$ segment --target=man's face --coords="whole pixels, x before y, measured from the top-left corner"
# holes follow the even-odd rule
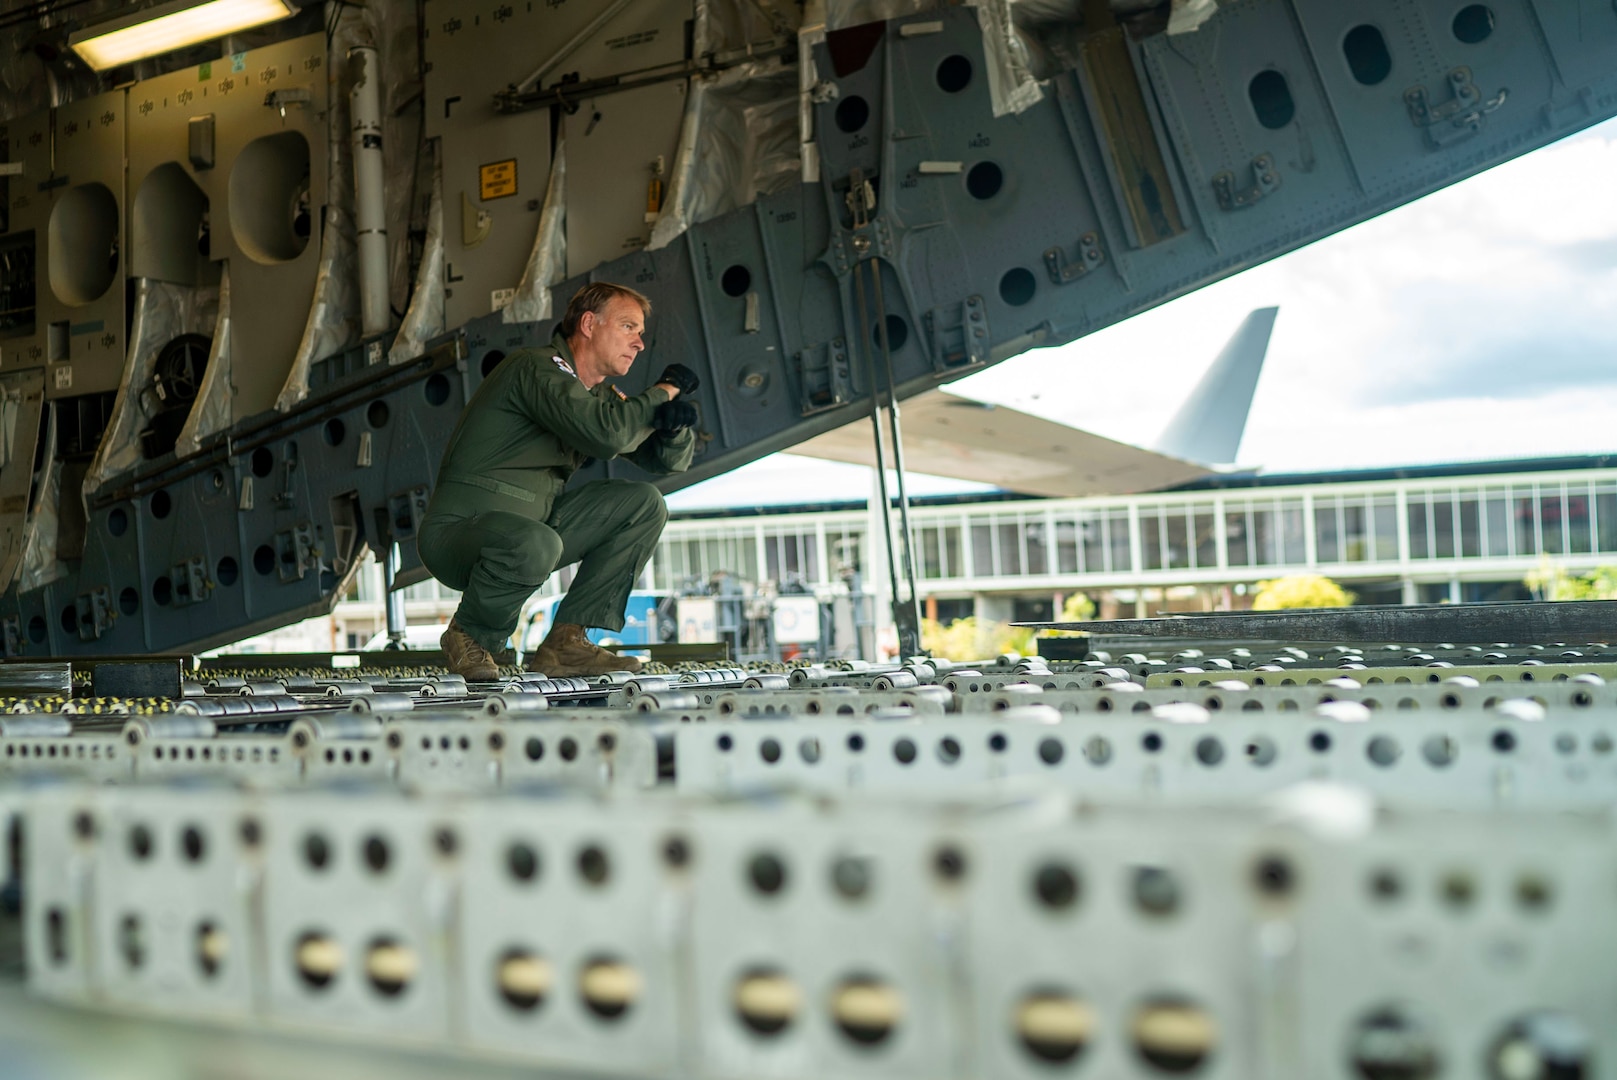
[[[613,297],[600,317],[588,312],[583,317],[591,349],[595,352],[601,372],[607,377],[622,376],[627,374],[640,351],[644,349],[644,315],[638,302],[626,297]]]

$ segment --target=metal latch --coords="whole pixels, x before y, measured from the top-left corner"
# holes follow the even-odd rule
[[[1082,236],[1078,242],[1079,252],[1077,259],[1069,262],[1061,245],[1053,246],[1044,252],[1043,258],[1051,279],[1056,285],[1067,284],[1077,280],[1104,263],[1105,256],[1096,233],[1091,232]]]
[[[1243,189],[1236,189],[1235,173],[1227,170],[1216,175],[1211,180],[1220,209],[1227,211],[1249,208],[1281,186],[1281,178],[1270,154],[1264,153],[1254,158],[1251,163],[1253,182]]]
[[[306,86],[273,90],[268,92],[265,97],[264,106],[278,109],[282,120],[286,118],[286,110],[289,105],[299,105],[307,107],[311,101],[311,92]]]
[[[1485,100],[1475,85],[1469,67],[1459,66],[1448,73],[1447,82],[1453,95],[1451,99],[1440,104],[1432,104],[1424,87],[1416,86],[1406,91],[1404,97],[1412,124],[1423,130],[1431,147],[1439,148],[1470,137],[1481,129],[1485,116],[1501,107],[1508,97],[1508,89],[1502,88],[1493,96]]]

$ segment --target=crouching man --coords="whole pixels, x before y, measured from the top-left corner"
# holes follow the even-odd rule
[[[696,374],[682,364],[670,364],[655,386],[629,397],[609,381],[627,375],[641,350],[650,300],[628,287],[603,282],[586,285],[574,296],[548,348],[514,351],[480,384],[450,437],[417,542],[422,562],[437,579],[464,596],[441,642],[451,670],[475,682],[498,678],[496,658],[515,629],[523,604],[556,568],[581,560],[577,576],[555,613],[555,623],[527,666],[552,677],[596,675],[616,670],[639,670],[639,661],[596,647],[586,637],[586,628],[622,629],[628,595],[653,552],[668,517],[663,497],[652,484],[616,479],[601,480],[564,492],[568,478],[590,458],[607,459],[622,455],[655,475],[684,471],[692,460],[697,409],[686,399],[699,386]]]

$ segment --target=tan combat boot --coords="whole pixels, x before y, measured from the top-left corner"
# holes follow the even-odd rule
[[[541,673],[552,678],[593,676],[615,671],[639,672],[642,663],[634,657],[622,656],[597,646],[588,640],[585,629],[582,625],[557,623],[526,663],[527,671]]]
[[[440,640],[440,646],[446,657],[449,669],[452,673],[460,675],[469,682],[488,682],[498,679],[499,673],[495,660],[488,650],[476,641],[460,627],[457,622],[451,621]]]

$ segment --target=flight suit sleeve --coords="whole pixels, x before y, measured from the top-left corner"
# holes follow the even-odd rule
[[[655,475],[665,475],[682,472],[689,468],[694,454],[695,442],[695,430],[689,428],[671,433],[655,432],[628,456],[629,460],[642,469]]]
[[[524,408],[533,422],[552,433],[565,445],[587,457],[609,459],[629,451],[647,439],[655,408],[671,398],[667,391],[654,386],[635,396],[621,399],[614,395],[592,395],[577,378],[558,369],[548,370],[545,365],[536,365],[524,393]]]

